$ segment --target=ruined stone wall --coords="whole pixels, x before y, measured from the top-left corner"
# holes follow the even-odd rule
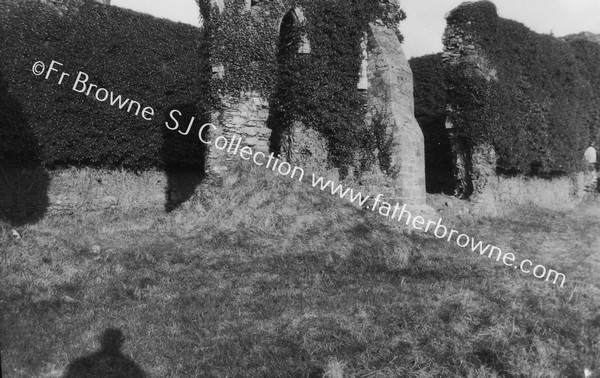
[[[222,109],[218,111],[214,111],[211,116],[212,123],[217,129],[209,132],[208,139],[213,140],[222,135],[229,140],[234,136],[243,139],[240,148],[247,146],[256,151],[260,151],[269,154],[269,139],[272,132],[266,125],[269,114],[269,102],[265,97],[254,91],[241,93],[239,97],[228,96],[220,98]],[[219,174],[227,171],[230,162],[238,158],[216,148],[212,144],[208,146],[207,167],[207,174]]]
[[[366,68],[368,81],[367,98],[370,111],[366,118],[371,121],[376,118],[382,119],[385,124],[385,137],[392,140],[389,152],[391,166],[386,173],[377,168],[362,174],[361,181],[365,183],[370,192],[383,194],[392,201],[417,205],[425,205],[425,164],[423,135],[414,115],[413,85],[412,73],[397,36],[393,30],[381,25],[371,24],[367,46],[368,64]],[[268,100],[256,92],[244,92],[238,97],[221,97],[222,110],[213,112],[212,122],[218,129],[210,134],[210,139],[214,140],[222,135],[229,139],[234,135],[242,138],[241,147],[246,146],[266,152],[273,148],[269,144],[270,129],[266,127],[269,110]],[[281,143],[282,159],[302,167],[316,171],[324,171],[327,160],[326,141],[311,130],[306,129],[302,124],[296,123],[283,137]],[[207,164],[209,173],[217,174],[225,172],[230,162],[236,158],[209,145]]]
[[[455,194],[460,197],[466,198],[473,194],[482,195],[488,182],[495,176],[496,163],[497,159],[493,146],[488,144],[473,146],[461,135],[460,130],[456,130],[451,120],[454,109],[449,105],[447,110],[448,116],[446,126],[451,136],[452,149],[454,156],[454,169],[456,187]],[[448,24],[443,35],[444,50],[442,57],[445,65],[452,66],[462,66],[466,75],[490,82],[498,80],[497,70],[489,63],[488,59],[484,56],[471,35],[455,25]]]
[[[444,76],[449,101],[448,124],[457,125],[452,133],[458,137],[453,140],[464,143],[455,145],[456,164],[465,164],[456,171],[460,175],[456,181],[462,184],[457,191],[462,197],[482,193],[497,167],[500,171],[540,177],[571,174],[581,169],[581,157],[588,144],[598,139],[598,125],[600,105],[598,59],[600,51],[597,44],[584,42],[598,40],[593,34],[585,33],[560,39],[534,32],[521,23],[499,17],[495,6],[491,1],[465,2],[446,15],[448,25],[444,34]]]
[[[392,141],[388,152],[390,158],[389,177],[383,178],[380,173],[365,175],[365,180],[384,186],[378,190],[386,193],[386,187],[391,200],[416,205],[425,205],[425,170],[424,141],[422,132],[414,116],[413,83],[412,72],[398,39],[393,30],[373,23],[370,27],[368,38],[368,62],[367,73],[369,82],[368,97],[368,106],[370,113],[367,118],[372,120],[379,118],[385,123],[385,137]]]
[[[580,32],[582,33],[568,35],[560,38],[568,42],[581,40],[586,41],[592,42],[600,44],[600,34],[596,34],[589,32]]]
[[[295,122],[290,129],[285,132],[281,139],[281,160],[285,161],[313,172],[321,172],[327,168],[328,160],[328,152],[327,141],[315,130],[308,128],[300,122]]]

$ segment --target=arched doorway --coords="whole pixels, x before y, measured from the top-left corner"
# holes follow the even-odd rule
[[[307,37],[306,32],[302,30],[306,24],[306,19],[301,8],[295,7],[286,13],[281,22],[280,26],[279,55],[292,54],[309,54],[311,51],[310,42]]]
[[[306,32],[306,19],[301,8],[293,7],[282,18],[279,27],[279,37],[277,53],[277,61],[278,69],[277,86],[270,102],[272,104],[267,122],[267,126],[272,130],[270,141],[271,152],[281,155],[284,160],[291,161],[290,149],[295,121],[294,117],[301,104],[294,102],[294,96],[290,96],[294,89],[301,90],[298,78],[306,73],[308,55],[312,51]]]

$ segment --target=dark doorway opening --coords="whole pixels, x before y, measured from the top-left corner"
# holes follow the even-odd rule
[[[454,194],[455,184],[455,154],[452,149],[458,146],[452,144],[458,141],[452,138],[452,129],[447,129],[446,125],[447,117],[447,97],[442,54],[433,54],[411,59],[409,63],[413,73],[414,87],[415,116],[420,126],[424,136],[426,175],[426,192],[434,193]]]
[[[442,193],[450,195],[454,193],[454,160],[451,143],[448,132],[445,127],[445,114],[444,117],[436,117],[430,120],[426,124],[423,120],[419,121],[424,135],[425,147],[426,192],[430,193]]]
[[[163,143],[161,151],[167,177],[167,184],[165,196],[165,211],[170,212],[194,196],[197,187],[205,178],[205,161],[207,150],[206,145],[199,140],[198,133],[202,124],[208,122],[208,117],[199,109],[195,103],[175,104],[168,108],[164,115],[164,120],[173,123],[169,115],[174,110],[178,110],[176,117],[180,125],[178,130],[170,130],[163,127]]]
[[[270,113],[266,124],[272,131],[270,139],[271,152],[279,154],[289,141],[286,136],[293,123],[293,115],[300,105],[294,102],[294,97],[287,94],[293,93],[294,88],[301,90],[298,79],[303,73],[307,66],[306,61],[309,57],[310,49],[310,44],[302,29],[305,22],[304,16],[301,9],[295,7],[288,11],[281,21],[277,56],[278,72],[278,80],[276,88],[270,101],[271,105]]]

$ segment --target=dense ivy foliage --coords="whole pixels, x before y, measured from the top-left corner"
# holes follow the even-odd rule
[[[449,139],[446,127],[446,107],[448,103],[444,75],[442,53],[413,58],[409,61],[414,81],[414,94],[415,116],[423,132],[425,145],[426,179],[427,192],[450,192],[453,185],[453,158]]]
[[[296,53],[299,41],[287,41],[283,34],[279,46],[279,86],[273,104],[277,117],[273,118],[273,129],[290,127],[294,121],[299,121],[321,132],[329,141],[329,151],[336,165],[351,164],[359,142],[364,139],[364,127],[365,101],[356,88],[361,61],[360,40],[363,30],[353,23],[356,17],[351,7],[333,3],[324,2],[313,8],[307,16],[315,18],[308,29],[312,48],[311,54],[301,55]]]
[[[522,24],[498,17],[495,6],[490,2],[477,2],[459,6],[448,17],[447,22],[461,37],[471,36],[473,40],[467,41],[480,53],[478,62],[466,61],[456,65],[446,65],[446,80],[449,102],[454,110],[450,115],[450,119],[458,129],[474,143],[492,142],[499,157],[499,168],[527,173],[540,174],[559,172],[565,173],[577,170],[580,166],[584,149],[597,135],[598,126],[597,119],[597,84],[592,83],[589,75],[594,75],[594,69],[589,66],[598,62],[590,59],[600,50],[600,46],[587,45],[586,51],[577,52],[567,43],[551,36],[534,33]],[[485,76],[485,70],[496,69],[497,81]]]
[[[205,20],[204,31],[122,9],[85,2],[77,12],[68,12],[61,16],[52,7],[36,2],[14,2],[2,4],[0,29],[1,55],[3,125],[0,129],[3,158],[17,161],[22,156],[34,157],[48,166],[69,166],[124,167],[138,169],[175,164],[202,164],[204,153],[195,139],[164,130],[169,110],[178,109],[185,113],[179,120],[184,126],[190,117],[206,118],[227,95],[236,96],[244,90],[258,91],[271,101],[272,116],[269,123],[276,135],[297,120],[321,132],[328,139],[333,165],[351,164],[359,150],[372,149],[375,130],[366,130],[364,125],[365,97],[356,87],[361,58],[360,42],[370,22],[378,21],[394,28],[405,15],[393,2],[348,0],[261,2],[249,10],[244,1],[226,0],[223,13],[206,1],[200,2]],[[71,90],[71,85],[79,70],[89,75],[89,82],[155,109],[154,118],[150,121]],[[302,9],[306,22],[288,33],[291,38],[297,38],[301,30],[310,41],[312,52],[307,55],[286,55],[280,39],[281,16],[289,12],[294,6]],[[64,63],[59,69],[72,75],[68,86],[30,73],[34,61],[42,61],[48,65],[53,60]],[[224,79],[208,74],[208,69],[221,66],[225,69]]]
[[[366,98],[357,88],[362,55],[360,44],[369,22],[378,20],[394,28],[406,15],[392,3],[375,0],[317,0],[265,2],[248,10],[242,1],[225,1],[225,11],[221,14],[214,8],[206,23],[212,52],[210,59],[212,65],[224,65],[225,75],[222,80],[216,79],[211,82],[213,94],[234,96],[244,90],[256,90],[269,98],[271,105],[271,115],[268,123],[275,136],[279,135],[297,121],[320,132],[328,140],[331,163],[336,166],[351,165],[361,149],[370,148],[366,145],[372,142],[372,132],[364,128]],[[282,25],[282,18],[294,7],[301,9],[306,21],[294,27]],[[297,47],[303,34],[310,42],[311,54],[297,54]]]
[[[2,86],[0,101],[0,158],[18,163],[26,157],[35,157],[47,166],[65,166],[124,167],[134,169],[163,166],[169,163],[203,164],[204,155],[196,138],[184,137],[163,127],[170,109],[180,109],[184,115],[179,122],[188,125],[183,118],[198,115],[199,81],[202,70],[199,50],[201,34],[197,28],[114,7],[109,7],[87,2],[76,11],[61,16],[50,6],[35,2],[0,3],[0,82]],[[72,90],[78,71],[89,74],[89,82],[154,109],[155,116],[149,121],[119,108]],[[47,68],[52,60],[65,64],[57,69],[71,74],[62,85],[57,84],[60,73],[53,73],[47,80],[32,73],[32,65],[37,61],[45,62]]]
[[[576,40],[568,41],[574,53],[576,58],[580,64],[580,73],[585,80],[590,83],[592,91],[592,97],[590,98],[591,108],[587,109],[589,119],[588,124],[590,128],[589,132],[593,140],[600,145],[600,55],[599,43],[585,40]]]

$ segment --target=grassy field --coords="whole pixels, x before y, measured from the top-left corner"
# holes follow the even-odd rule
[[[36,224],[19,229],[21,239],[15,237],[7,223],[2,226],[0,236],[2,287],[0,302],[2,310],[2,372],[4,377],[70,377],[90,367],[73,362],[83,355],[101,365],[111,358],[118,359],[113,376],[137,376],[117,372],[132,361],[148,376],[157,377],[584,377],[584,368],[597,373],[600,366],[600,202],[592,199],[573,210],[557,211],[524,206],[500,218],[478,218],[441,209],[447,223],[475,237],[566,274],[567,284],[560,288],[428,235],[406,234],[387,225],[380,216],[356,208],[319,191],[260,170],[239,167],[225,182],[223,189],[171,212],[101,213],[48,217]],[[121,333],[125,336],[121,351],[99,352],[99,337]],[[451,198],[437,197],[431,201],[442,204]]]

